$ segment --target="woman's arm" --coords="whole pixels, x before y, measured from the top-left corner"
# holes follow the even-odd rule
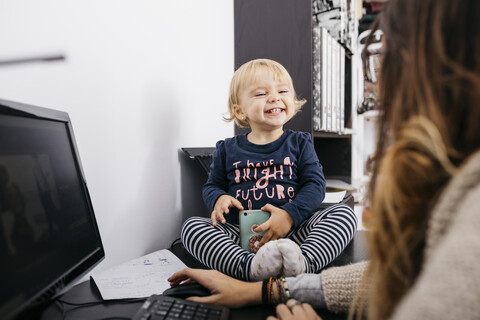
[[[320,274],[307,274],[285,279],[292,298],[310,304],[317,308],[325,308],[334,312],[348,312],[361,280],[368,264],[365,262],[327,269]],[[176,285],[183,281],[195,280],[211,292],[211,296],[201,297],[191,297],[187,300],[236,308],[251,305],[262,305],[262,282],[248,282],[237,280],[215,270],[193,269],[187,268],[175,273],[168,279],[171,285]],[[272,300],[281,302],[285,292],[279,292],[277,286],[272,286]]]
[[[232,308],[236,308],[251,305],[257,305],[262,303],[262,282],[246,282],[234,279],[219,272],[214,270],[194,269],[186,268],[172,275],[169,279],[171,285],[175,285],[185,280],[194,280],[210,290],[211,295],[204,297],[190,297],[186,300],[225,306]],[[268,319],[321,319],[310,305],[306,303],[301,303],[292,299],[283,304],[279,304],[276,309],[278,318],[270,317]],[[277,296],[274,299],[278,301],[278,296],[283,294],[278,291],[276,286],[272,286],[272,295]]]

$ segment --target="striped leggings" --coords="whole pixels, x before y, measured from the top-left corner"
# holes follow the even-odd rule
[[[223,224],[219,223],[214,227],[209,218],[199,217],[191,217],[185,221],[181,233],[181,239],[188,252],[207,267],[218,270],[230,276],[243,280],[250,281],[250,267],[254,254],[240,247],[239,226],[227,223]],[[321,211],[316,212],[297,227],[289,232],[286,237],[290,239],[299,245],[305,259],[307,273],[318,273],[341,253],[351,240],[357,228],[357,218],[351,208],[342,204],[337,204]]]

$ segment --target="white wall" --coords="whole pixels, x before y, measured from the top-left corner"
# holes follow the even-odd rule
[[[0,0],[0,60],[55,53],[65,54],[67,58],[65,62],[39,63],[0,67],[0,98],[67,111],[72,120],[78,146],[106,253],[106,259],[94,270],[97,272],[122,262],[168,246],[179,236],[183,215],[180,196],[181,186],[179,148],[214,146],[217,140],[233,135],[233,124],[221,121],[226,108],[229,81],[233,73],[233,1],[217,0],[43,0]]]

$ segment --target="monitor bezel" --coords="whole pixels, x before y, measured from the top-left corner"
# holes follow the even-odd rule
[[[86,198],[91,219],[95,233],[98,239],[99,246],[75,265],[72,266],[58,277],[15,308],[15,309],[4,317],[8,319],[22,318],[22,314],[29,313],[29,309],[34,308],[37,313],[38,306],[47,303],[75,285],[78,280],[101,262],[105,257],[105,252],[89,192],[74,135],[72,124],[69,116],[67,112],[57,110],[3,99],[0,99],[0,114],[52,121],[64,123],[67,130],[68,138],[71,146],[76,169],[81,179],[82,190]]]

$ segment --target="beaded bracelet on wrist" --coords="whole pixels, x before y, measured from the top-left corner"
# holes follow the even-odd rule
[[[275,305],[279,304],[284,303],[292,297],[290,292],[285,278],[281,278],[273,279],[271,276],[267,279],[263,280],[262,285],[262,305],[264,306]],[[277,286],[277,294],[274,293],[273,286]]]
[[[278,277],[275,281],[277,289],[276,299],[275,299],[274,303],[275,305],[280,304],[284,302],[283,297],[283,292],[281,280]]]
[[[268,304],[268,294],[267,290],[268,284],[268,279],[264,279],[262,283],[262,304],[263,306],[267,306]]]
[[[272,298],[271,300],[272,291],[271,289],[272,287],[272,277],[270,277],[268,282],[267,293],[267,304],[270,305],[271,303]]]
[[[285,299],[284,300],[286,301],[291,298],[291,295],[287,285],[286,280],[285,278],[281,278],[284,291],[284,295]]]

